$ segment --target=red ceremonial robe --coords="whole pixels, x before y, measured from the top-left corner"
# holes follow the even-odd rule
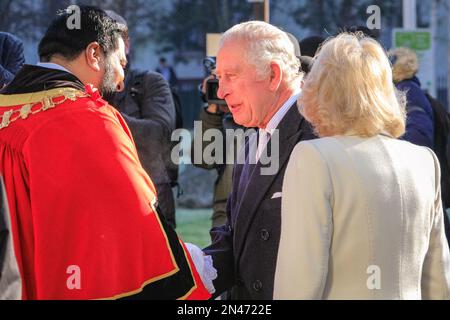
[[[104,101],[95,89],[87,85],[84,92],[73,88],[58,88],[34,93],[0,95],[0,173],[4,178],[10,213],[15,255],[22,280],[22,299],[113,299],[117,298],[160,299],[203,299],[211,297],[203,285],[187,251],[172,229],[166,225],[156,208],[157,202],[155,189],[150,179],[141,166],[130,132],[121,115]]]

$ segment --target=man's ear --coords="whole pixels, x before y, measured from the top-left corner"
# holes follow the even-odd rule
[[[277,91],[281,83],[281,81],[283,74],[282,70],[279,64],[278,63],[273,61],[270,65],[270,87],[269,85],[270,90],[275,91]]]
[[[100,71],[101,69],[101,61],[103,58],[103,56],[101,48],[98,42],[92,42],[86,47],[85,54],[86,60],[89,67],[96,71]]]

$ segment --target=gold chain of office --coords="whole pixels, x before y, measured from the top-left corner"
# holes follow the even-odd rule
[[[57,106],[62,104],[68,100],[75,101],[79,98],[88,97],[89,95],[81,91],[74,89],[62,89],[57,95],[51,96],[46,96],[40,101],[33,103],[23,105],[20,109],[12,109],[7,111],[0,117],[1,121],[0,126],[0,130],[9,126],[13,122],[19,119],[27,119],[31,115],[39,113],[56,107]],[[42,105],[38,108],[34,108],[40,104]]]

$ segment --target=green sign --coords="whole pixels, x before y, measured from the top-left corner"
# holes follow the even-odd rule
[[[418,76],[423,85],[423,89],[427,90],[432,95],[436,95],[435,68],[436,63],[435,59],[436,59],[433,47],[433,41],[434,41],[431,30],[426,28],[407,29],[399,28],[394,28],[392,35],[392,45],[394,48],[405,47],[409,48],[416,52],[419,59],[419,67]]]
[[[395,47],[407,47],[417,51],[430,50],[431,48],[431,33],[426,31],[395,31]]]

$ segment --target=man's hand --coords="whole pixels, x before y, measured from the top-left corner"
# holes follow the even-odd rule
[[[206,110],[208,113],[216,114],[218,110],[218,106],[215,104],[208,104],[208,108],[207,106]]]
[[[191,257],[203,283],[211,295],[216,291],[214,287],[213,282],[217,277],[217,270],[213,266],[212,257],[204,254],[200,248],[190,243],[185,243],[187,249]]]

